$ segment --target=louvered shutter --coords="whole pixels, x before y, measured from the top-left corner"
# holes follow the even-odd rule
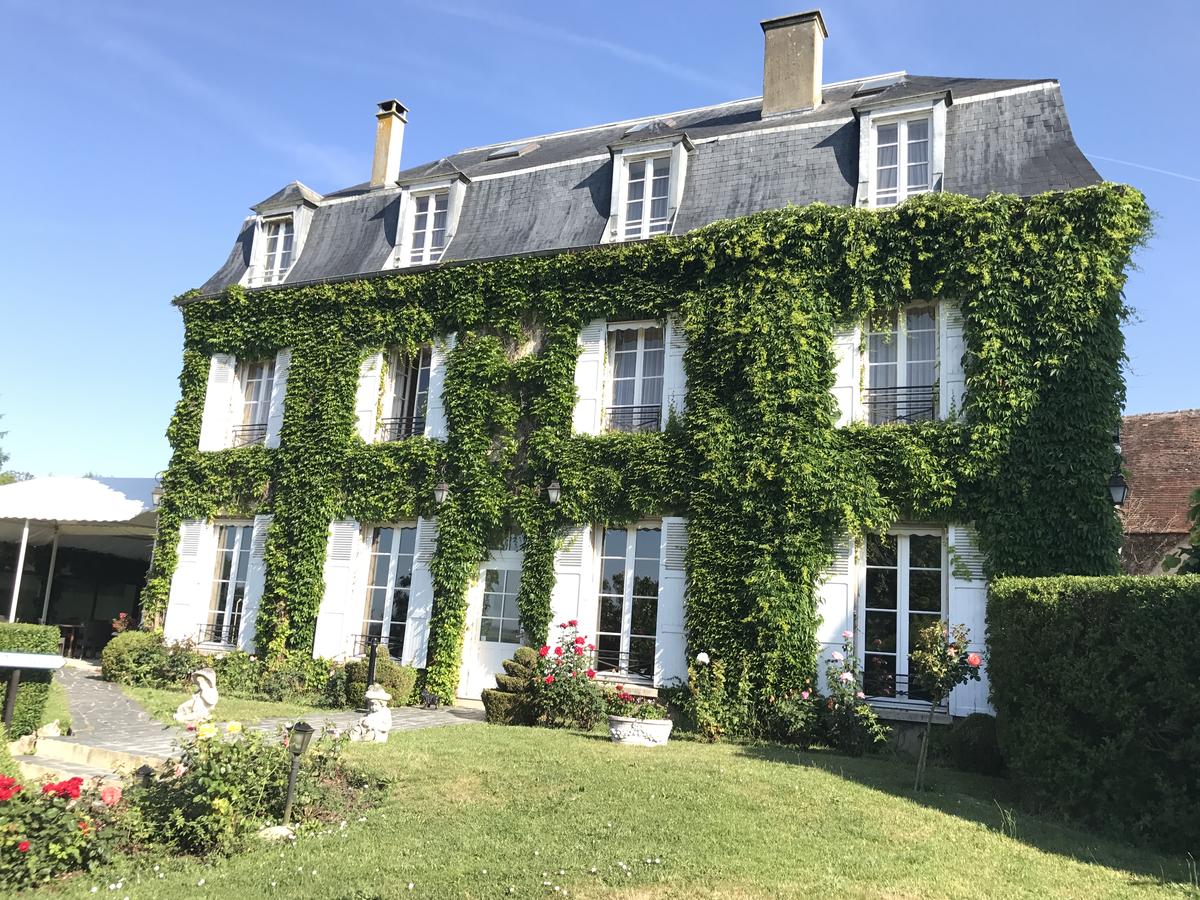
[[[856,330],[834,333],[834,351],[836,356],[834,386],[830,389],[839,410],[836,423],[839,427],[846,426],[859,417],[860,369],[860,333]]]
[[[381,352],[368,354],[360,366],[355,404],[357,434],[368,443],[375,441],[377,434],[377,420],[382,380],[383,356]]]
[[[687,680],[687,651],[685,634],[687,521],[680,517],[663,517],[662,524],[655,652],[655,684],[660,686],[678,679]]]
[[[360,526],[355,520],[333,521],[330,525],[324,569],[324,592],[316,622],[313,654],[318,657],[343,658],[351,651],[351,637],[361,623],[361,604],[354,603],[354,567],[361,539]]]
[[[443,401],[443,391],[448,353],[456,346],[456,334],[450,334],[444,340],[436,339],[432,345],[425,429],[425,435],[430,438],[445,439],[448,433],[447,423]]]
[[[594,319],[585,326],[579,335],[580,352],[576,362],[575,379],[577,397],[573,415],[573,428],[577,434],[597,434],[601,431],[602,413],[604,404],[603,391],[604,358],[607,335],[607,324],[605,319]]]
[[[255,653],[255,640],[257,617],[265,585],[265,563],[264,558],[266,539],[272,516],[267,514],[254,517],[243,607],[238,639],[238,647],[246,652]]]
[[[943,300],[939,305],[939,418],[946,419],[954,412],[961,414],[965,392],[965,379],[963,358],[966,351],[963,316],[960,305],[955,301]]]
[[[953,716],[964,716],[976,712],[995,713],[988,701],[988,683],[986,670],[986,618],[987,582],[984,572],[984,558],[979,546],[976,530],[969,525],[951,524],[949,528],[950,564],[948,607],[948,621],[951,625],[964,624],[971,632],[967,652],[977,652],[984,657],[985,663],[981,668],[981,681],[969,682],[954,689],[950,698],[950,711]]]
[[[222,450],[229,446],[231,441],[231,408],[236,360],[234,356],[227,354],[215,354],[211,357],[198,449],[202,451]]]
[[[596,598],[587,590],[588,574],[591,569],[593,528],[587,525],[575,525],[567,528],[554,559],[555,582],[551,595],[551,636],[555,633],[553,625],[573,619],[579,620],[579,633],[586,636],[590,642],[595,642],[597,607]],[[548,640],[549,635],[531,635],[530,639],[536,644]]]
[[[679,319],[673,316],[667,319],[665,334],[664,375],[662,422],[664,429],[672,411],[681,416],[685,409],[686,386],[686,372],[684,364],[684,356],[687,346],[687,336]]]
[[[820,619],[817,630],[818,650],[818,676],[821,688],[825,689],[824,679],[825,665],[833,651],[840,650],[843,640],[843,632],[855,630],[855,608],[857,600],[857,573],[855,563],[855,546],[852,538],[847,534],[834,543],[834,559],[829,569],[822,573],[817,588],[818,612]],[[856,633],[856,642],[862,636]]]
[[[170,642],[189,640],[196,640],[206,609],[203,587],[205,570],[201,560],[211,559],[210,547],[212,528],[205,520],[186,520],[181,524],[176,568],[172,578],[164,626],[164,638]]]
[[[284,406],[292,351],[289,349],[279,350],[276,356],[273,380],[269,407],[265,445],[270,448],[278,447],[279,445],[284,413]]]
[[[431,564],[436,551],[438,535],[436,519],[423,519],[418,519],[415,547],[415,555],[403,652],[403,660],[406,665],[422,668],[427,665],[428,635],[434,600],[434,594]]]

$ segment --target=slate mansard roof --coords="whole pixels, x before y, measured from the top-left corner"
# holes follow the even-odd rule
[[[683,195],[671,232],[678,234],[721,220],[769,209],[820,202],[853,206],[858,185],[859,125],[854,108],[938,94],[947,96],[944,190],[979,197],[994,192],[1028,195],[1095,184],[1102,179],[1074,142],[1057,80],[970,79],[905,75],[881,92],[855,97],[862,80],[825,86],[822,104],[814,110],[763,118],[761,97],[464,150],[442,160],[401,171],[399,183],[460,173],[468,179],[457,229],[444,254],[445,263],[599,245],[609,218],[613,164],[609,146],[624,141],[632,124],[651,123],[638,137],[685,134],[695,148],[689,157]],[[306,243],[283,284],[295,284],[373,273],[390,267],[398,240],[400,188],[363,185],[340,190],[317,200]],[[239,282],[250,264],[255,219],[246,219],[228,261],[199,289],[202,297]],[[486,159],[500,146],[536,144],[518,157]],[[260,206],[288,193],[289,185]],[[308,191],[298,184],[292,194]]]

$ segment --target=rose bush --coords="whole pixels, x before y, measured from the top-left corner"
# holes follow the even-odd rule
[[[85,782],[78,777],[36,787],[23,784],[10,776],[0,776],[0,884],[9,889],[33,887],[63,874],[93,868],[109,856],[109,826],[115,807],[123,800],[120,787]]]
[[[633,695],[626,690],[622,684],[602,691],[602,695],[608,715],[647,720],[659,720],[668,718],[667,709],[653,698]]]
[[[955,687],[970,680],[980,681],[979,669],[983,661],[979,653],[964,653],[969,641],[969,632],[964,625],[950,625],[937,621],[920,630],[911,654],[912,676],[915,685],[929,702],[929,710],[921,749],[918,760],[914,790],[921,787],[927,760],[934,713],[946,700]]]
[[[822,721],[823,740],[834,749],[856,757],[866,751],[881,748],[887,740],[891,730],[879,721],[877,714],[867,702],[862,688],[857,656],[854,650],[852,632],[847,631],[843,633],[842,650],[833,652],[826,666],[826,680],[829,693],[825,700]]]
[[[557,625],[560,633],[556,646],[543,645],[540,649],[533,689],[533,701],[539,723],[551,727],[572,727],[587,731],[595,727],[605,713],[605,706],[595,679],[596,674],[592,666],[592,657],[595,647],[579,634],[576,620],[571,620]]]

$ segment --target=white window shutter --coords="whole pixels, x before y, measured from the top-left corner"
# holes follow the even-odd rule
[[[834,385],[831,391],[838,409],[837,427],[843,427],[858,419],[861,370],[860,353],[860,332],[856,329],[851,331],[837,332],[834,336],[834,351],[836,356]]]
[[[427,658],[429,626],[434,601],[433,578],[430,566],[436,550],[438,536],[436,519],[420,518],[418,522],[415,543],[415,553],[406,630],[402,656],[404,664],[422,668],[426,666]]]
[[[603,390],[604,361],[607,336],[607,323],[605,319],[594,319],[585,326],[579,336],[580,352],[576,362],[575,381],[577,396],[573,417],[574,432],[581,434],[598,434],[601,429],[602,410],[604,405]]]
[[[593,528],[588,525],[573,525],[566,529],[554,560],[555,581],[551,596],[551,635],[530,635],[530,639],[536,644],[549,639],[555,632],[553,626],[558,623],[574,619],[578,620],[580,633],[594,643],[595,639],[598,594],[590,589],[588,574],[592,570],[593,550]]]
[[[251,653],[255,652],[255,640],[257,616],[265,585],[265,564],[264,557],[267,534],[272,519],[272,515],[259,515],[254,518],[243,609],[238,639],[238,648]]]
[[[986,624],[987,582],[984,572],[984,557],[979,547],[977,533],[971,525],[951,524],[948,530],[950,576],[947,619],[950,625],[962,624],[966,626],[970,633],[967,651],[979,653],[985,661],[980,671],[980,682],[971,681],[954,689],[950,698],[950,713],[955,716],[964,716],[976,712],[995,713],[988,701],[988,683],[986,669]]]
[[[687,652],[685,630],[686,604],[686,578],[687,520],[680,517],[663,517],[662,522],[658,601],[657,606],[654,681],[659,686],[687,677]]]
[[[278,447],[279,443],[284,413],[284,407],[292,350],[284,349],[278,352],[276,356],[268,416],[265,445],[270,448]]]
[[[946,419],[954,412],[961,413],[965,394],[965,378],[963,359],[966,352],[964,318],[959,303],[951,300],[944,300],[939,303],[939,418]]]
[[[225,450],[231,443],[231,409],[236,361],[234,356],[227,354],[214,354],[211,360],[199,441],[199,451]]]
[[[662,426],[665,427],[672,411],[681,416],[685,410],[685,402],[687,385],[684,355],[687,348],[687,337],[681,322],[673,316],[667,319],[665,331],[664,375]]]
[[[355,404],[357,434],[365,441],[371,444],[377,437],[377,419],[382,381],[383,353],[377,352],[368,355],[363,361],[360,368]]]
[[[361,531],[359,524],[353,520],[333,521],[330,525],[324,569],[324,593],[316,621],[313,655],[319,657],[344,658],[350,649],[350,636],[356,633],[361,624],[364,600],[354,598],[354,566],[360,555]]]
[[[448,430],[443,399],[443,391],[447,360],[447,356],[456,344],[456,334],[450,334],[444,340],[436,338],[432,344],[425,429],[425,436],[444,440],[447,436]]]
[[[834,542],[834,559],[830,567],[820,575],[817,587],[818,612],[820,619],[817,629],[818,653],[818,678],[824,691],[824,674],[825,664],[833,651],[840,650],[843,642],[843,632],[855,630],[855,609],[857,601],[857,572],[854,541],[850,535],[845,535]],[[856,646],[861,635],[856,634]]]
[[[207,611],[203,580],[206,568],[201,561],[207,558],[211,561],[211,527],[206,520],[185,520],[180,526],[180,538],[177,550],[177,565],[172,578],[164,624],[164,638],[170,642],[196,639],[201,623]]]

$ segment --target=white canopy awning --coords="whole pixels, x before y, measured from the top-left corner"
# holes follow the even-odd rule
[[[14,620],[27,544],[42,544],[52,541],[51,570],[47,584],[42,619],[49,600],[55,559],[60,540],[66,545],[139,558],[148,552],[149,541],[154,537],[157,516],[152,497],[156,478],[117,478],[45,477],[0,486],[0,539],[20,542],[8,620]]]

